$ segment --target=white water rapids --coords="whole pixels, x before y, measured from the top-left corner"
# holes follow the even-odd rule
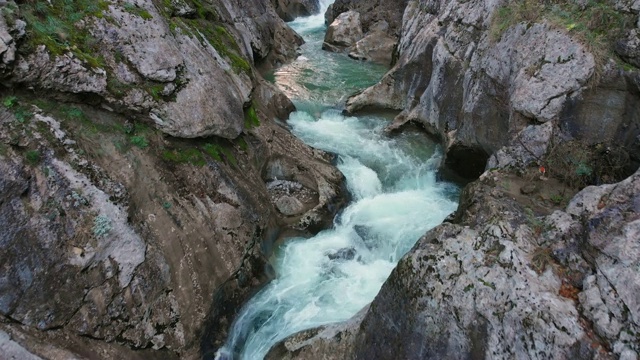
[[[456,208],[457,188],[453,185],[435,181],[435,170],[440,160],[436,145],[417,131],[390,138],[382,130],[389,120],[379,116],[346,117],[330,106],[335,106],[357,87],[371,85],[382,75],[380,69],[347,58],[343,55],[326,53],[320,50],[324,28],[324,16],[318,15],[294,21],[291,26],[303,36],[307,42],[302,49],[303,54],[297,61],[275,74],[275,82],[292,97],[299,109],[287,121],[293,133],[311,146],[339,154],[338,167],[345,176],[352,201],[335,220],[333,228],[323,231],[311,238],[291,238],[275,251],[272,261],[277,277],[246,303],[235,320],[225,347],[219,350],[216,359],[238,358],[252,360],[262,359],[277,342],[299,331],[348,319],[371,302],[398,261],[426,231],[437,225]]]

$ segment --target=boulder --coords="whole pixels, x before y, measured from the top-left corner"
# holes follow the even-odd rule
[[[323,49],[332,51],[336,49],[343,49],[351,46],[363,38],[362,26],[360,22],[360,15],[358,12],[350,11],[341,14],[330,24],[325,35],[323,45]]]
[[[360,13],[363,30],[366,33],[374,30],[379,22],[386,22],[389,27],[385,30],[389,36],[399,38],[401,34],[403,15],[408,0],[377,0],[369,1],[347,0],[336,0],[327,10],[325,14],[326,23],[331,24],[340,14],[350,11],[355,11]]]
[[[299,17],[309,16],[318,13],[320,10],[320,5],[318,0],[272,0],[272,3],[278,15],[285,21],[291,21]]]
[[[370,32],[349,49],[349,57],[359,60],[366,60],[389,66],[391,63],[395,47],[398,40],[386,34],[386,32],[377,30],[377,31]]]

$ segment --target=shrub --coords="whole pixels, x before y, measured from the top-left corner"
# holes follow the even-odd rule
[[[33,48],[38,45],[43,44],[54,55],[59,55],[69,51],[92,67],[104,67],[104,59],[98,53],[100,49],[99,43],[86,28],[77,26],[79,20],[88,20],[92,17],[103,18],[103,11],[108,8],[109,2],[105,1],[83,0],[51,0],[48,4],[42,1],[34,1],[26,2],[20,7],[22,14],[28,25],[26,49]]]
[[[130,140],[131,143],[141,149],[143,149],[149,146],[149,144],[147,140],[144,136],[132,136]]]
[[[551,145],[547,156],[548,169],[549,175],[558,178],[570,186],[579,189],[589,185],[597,185],[618,182],[631,175],[629,167],[631,161],[628,151],[620,146],[605,143],[590,145],[578,140],[573,140]]]

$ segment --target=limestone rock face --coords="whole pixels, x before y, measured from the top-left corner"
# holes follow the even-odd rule
[[[0,143],[0,280],[0,353],[21,358],[53,358],[154,359],[201,358],[224,340],[235,310],[255,288],[266,281],[266,259],[275,241],[288,230],[307,236],[327,226],[343,202],[342,175],[331,163],[333,157],[305,145],[274,120],[285,120],[295,107],[283,93],[262,78],[256,67],[267,68],[292,59],[301,40],[277,15],[271,3],[218,0],[208,2],[177,0],[161,1],[100,2],[100,9],[59,31],[80,31],[91,43],[65,47],[37,43],[29,14],[31,3],[0,3]],[[276,172],[280,181],[295,185],[285,194],[268,188]]]
[[[323,49],[339,49],[349,47],[353,45],[360,40],[363,36],[362,26],[360,22],[360,15],[358,12],[350,11],[341,14],[330,24],[325,35],[323,46]]]
[[[12,3],[16,10],[10,14],[4,11],[0,25],[0,48],[3,82],[15,86],[21,86],[57,93],[59,97],[74,100],[91,96],[93,101],[116,111],[153,121],[159,129],[172,136],[188,138],[212,136],[234,139],[241,133],[243,125],[243,109],[249,105],[256,75],[251,65],[259,63],[261,68],[269,68],[294,57],[302,39],[280,19],[269,2],[252,2],[250,6],[233,0],[217,0],[210,4],[201,5],[198,11],[180,0],[158,5],[151,1],[137,1],[133,3],[110,3],[96,14],[87,14],[82,20],[70,25],[79,31],[88,32],[97,45],[90,49],[76,48],[52,50],[36,44],[36,50],[16,57],[16,37],[24,36],[24,25],[19,7]],[[4,18],[10,16],[15,25],[9,29]],[[96,60],[88,62],[89,57]]]
[[[531,211],[525,212],[522,206],[533,206],[533,199],[515,195],[508,189],[516,184],[514,176],[498,172],[488,172],[464,190],[460,207],[452,223],[445,223],[428,232],[400,262],[369,307],[346,323],[304,332],[287,339],[272,350],[272,354],[288,359],[320,358],[333,359],[408,359],[473,357],[504,358],[619,358],[636,359],[639,351],[637,311],[638,273],[638,228],[640,172],[617,184],[587,187],[575,196],[565,209],[539,216]]]
[[[346,0],[336,0],[329,9],[326,15],[327,24],[333,22],[340,14],[350,11],[355,11],[361,14],[361,22],[365,33],[376,29],[382,23],[386,23],[387,27],[384,31],[388,31],[388,35],[398,38],[402,27],[402,18],[404,9],[408,1],[406,0],[380,0],[368,1]]]
[[[273,7],[274,7],[278,15],[285,21],[291,21],[298,17],[308,16],[320,12],[320,5],[318,0],[272,0]]]
[[[590,143],[606,142],[623,145],[632,151],[638,144],[636,138],[640,133],[640,116],[632,109],[640,104],[636,89],[636,72],[619,72],[606,66],[596,87],[592,85],[596,64],[593,56],[578,40],[546,23],[519,24],[503,31],[497,36],[491,32],[491,19],[501,2],[463,1],[450,0],[446,1],[409,1],[404,9],[396,63],[380,82],[349,99],[346,106],[348,113],[373,108],[395,109],[401,111],[394,124],[395,129],[408,122],[419,123],[445,143],[449,152],[463,147],[473,152],[486,154],[485,161],[504,146],[519,147],[519,134],[528,126],[551,122],[561,135]],[[634,58],[635,29],[618,45],[618,52],[629,61]],[[619,11],[634,12],[631,2]],[[527,163],[528,159],[517,159],[516,162]],[[601,126],[597,132],[593,126]],[[607,134],[600,135],[603,128]]]
[[[17,40],[21,39],[25,34],[25,28],[26,24],[21,20],[7,16],[8,19],[14,23],[13,26],[8,26],[6,16],[0,16],[0,75],[2,75],[7,68],[15,61],[17,48],[16,45]]]

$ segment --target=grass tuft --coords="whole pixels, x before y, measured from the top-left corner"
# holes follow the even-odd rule
[[[571,0],[510,0],[495,11],[489,31],[491,37],[495,42],[502,36],[507,29],[519,23],[525,23],[530,24],[544,21],[567,32],[583,44],[594,56],[598,70],[594,77],[595,83],[599,78],[599,72],[610,57],[615,57],[613,47],[619,37],[623,32],[634,24],[635,18],[631,15],[618,11],[610,1],[602,0],[588,0],[579,2]]]

